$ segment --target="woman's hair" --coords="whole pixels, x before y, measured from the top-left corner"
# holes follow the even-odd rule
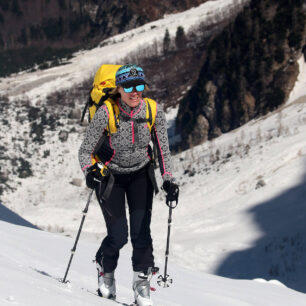
[[[109,91],[109,94],[113,96],[117,95],[121,95],[120,94],[118,90],[118,87],[120,86],[118,86],[113,89]]]

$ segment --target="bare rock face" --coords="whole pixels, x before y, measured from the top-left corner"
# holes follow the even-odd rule
[[[212,122],[213,120],[214,122],[215,106],[215,97],[217,90],[217,88],[212,81],[206,82],[205,89],[208,96],[207,99],[207,104],[206,102],[203,106],[203,111],[208,119]]]
[[[80,120],[81,116],[81,110],[78,108],[74,108],[76,109],[71,110],[70,114],[69,112],[68,118],[72,119],[76,119]]]
[[[228,99],[227,98],[224,102],[224,104],[222,110],[222,117],[223,115],[222,126],[223,130],[226,132],[230,131],[230,125],[229,123],[231,119],[231,116],[230,103]]]
[[[78,178],[73,178],[70,182],[70,184],[76,186],[77,187],[81,187],[83,182],[83,180]]]
[[[305,22],[305,15],[306,11],[301,2],[296,2],[292,5],[288,2],[282,4],[265,0],[251,0],[250,5],[245,7],[236,17],[233,21],[223,28],[221,32],[213,38],[202,61],[202,66],[198,74],[198,78],[180,103],[176,124],[177,132],[181,134],[183,139],[189,139],[188,145],[191,146],[200,142],[201,136],[203,141],[213,138],[238,127],[253,119],[264,115],[278,108],[287,100],[297,78],[299,71],[297,60],[305,51],[304,38],[306,33]],[[201,125],[205,130],[199,133],[199,114],[203,115],[208,121],[208,125]],[[282,19],[284,15],[288,16],[293,20],[299,20],[300,22],[292,23],[288,22],[284,28]],[[181,143],[182,148],[186,148],[186,143]],[[267,24],[270,29],[267,33]]]
[[[209,123],[207,119],[202,115],[198,115],[196,125],[197,127],[192,135],[190,133],[188,140],[191,146],[193,144],[198,144],[208,139]]]
[[[70,134],[66,131],[63,130],[59,132],[58,136],[60,141],[62,142],[66,142],[68,139],[69,135]]]
[[[90,18],[91,22],[95,22],[97,14],[99,7],[99,5],[94,3],[92,3],[88,2],[90,3],[85,3],[83,7],[83,9],[87,14]],[[77,3],[78,3],[78,1],[74,2]]]
[[[256,101],[254,97],[250,92],[246,92],[243,99],[244,102],[242,106],[244,113],[243,113],[244,115],[242,120],[245,122],[247,122],[253,118],[254,118],[256,105],[255,106]]]
[[[280,72],[276,75],[275,82],[276,86],[280,88],[284,91],[285,96],[286,100],[288,98],[290,93],[293,88],[297,78],[299,71],[298,65],[296,61],[296,56],[294,59],[292,58],[288,60],[288,65],[285,70],[279,71]]]

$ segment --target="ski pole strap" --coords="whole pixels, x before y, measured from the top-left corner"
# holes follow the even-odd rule
[[[175,200],[177,201],[168,201],[167,199],[166,204],[167,206],[172,209],[176,208],[178,204],[178,199]]]

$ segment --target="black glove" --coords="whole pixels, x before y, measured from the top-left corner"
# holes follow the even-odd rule
[[[110,174],[109,170],[106,168],[104,168],[103,175],[101,173],[101,168],[99,168],[97,164],[95,164],[89,168],[89,170],[86,176],[86,184],[88,188],[93,189],[94,189],[99,186],[102,181]]]
[[[165,181],[162,186],[163,190],[167,193],[166,197],[166,201],[167,205],[171,202],[176,201],[176,203],[178,202],[179,190],[179,189],[178,185],[170,181]]]

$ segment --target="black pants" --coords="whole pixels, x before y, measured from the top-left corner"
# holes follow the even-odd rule
[[[150,229],[153,194],[153,188],[152,183],[148,175],[147,167],[131,174],[115,175],[115,182],[109,198],[106,202],[99,199],[98,190],[96,192],[100,204],[107,228],[107,235],[103,241],[96,255],[96,260],[102,264],[105,273],[114,271],[116,269],[119,256],[119,251],[128,241],[128,227],[125,204],[125,197],[126,195],[128,205],[130,228],[130,235],[133,248],[132,262],[134,271],[147,271],[148,268],[154,266],[154,262],[152,241]]]

